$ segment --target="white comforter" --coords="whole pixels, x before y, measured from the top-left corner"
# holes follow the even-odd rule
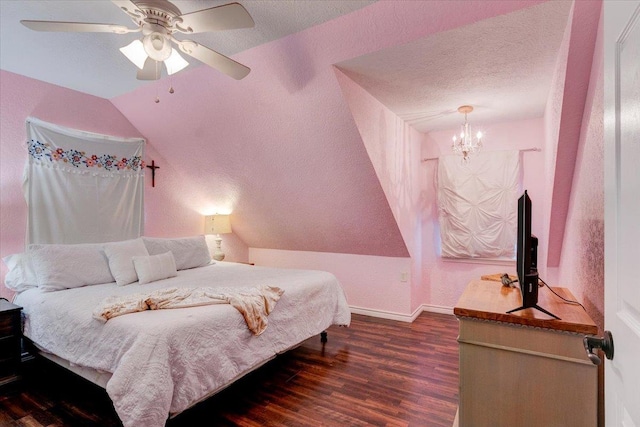
[[[350,325],[350,312],[343,291],[334,275],[321,271],[278,269],[223,262],[189,270],[179,271],[177,277],[141,285],[118,286],[114,283],[50,292],[31,289],[16,296],[15,303],[21,305],[25,314],[24,334],[42,349],[76,364],[111,373],[106,389],[124,426],[164,426],[168,417],[184,410],[268,360],[326,329],[331,325]],[[260,285],[277,286],[285,291],[269,318],[265,333],[255,337],[248,329],[242,315],[229,304],[139,312],[117,317],[105,323],[91,317],[93,310],[106,297],[113,295],[126,295],[169,287],[198,287],[245,288]]]

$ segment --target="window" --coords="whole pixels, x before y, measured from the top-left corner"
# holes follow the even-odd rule
[[[519,150],[476,153],[468,162],[463,164],[459,155],[440,156],[438,168],[438,201],[442,257],[458,259],[491,258],[514,258],[517,227],[517,202],[520,178],[520,159]]]

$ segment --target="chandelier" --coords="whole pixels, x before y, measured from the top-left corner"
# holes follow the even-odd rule
[[[478,131],[475,137],[472,135],[470,126],[467,120],[467,114],[473,112],[473,107],[469,105],[464,105],[459,107],[457,111],[464,114],[465,119],[461,127],[461,131],[459,135],[454,135],[452,139],[453,139],[452,149],[454,153],[463,155],[463,162],[467,162],[471,153],[479,152],[482,147],[482,133]]]

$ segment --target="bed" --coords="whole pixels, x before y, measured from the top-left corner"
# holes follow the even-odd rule
[[[325,331],[331,325],[349,326],[351,317],[342,287],[334,275],[324,271],[272,268],[225,262],[212,262],[207,251],[206,260],[201,249],[204,236],[183,239],[135,239],[138,250],[142,240],[148,255],[132,255],[135,251],[121,250],[132,242],[115,242],[116,250],[104,244],[68,245],[34,245],[27,252],[3,259],[10,268],[4,283],[17,292],[14,302],[23,307],[25,337],[32,341],[42,355],[105,387],[124,426],[164,426],[167,420],[219,391],[278,355]],[[237,306],[224,300],[187,307],[127,311],[108,318],[100,318],[107,301],[129,300],[159,292],[206,289],[220,295],[237,295],[261,288],[277,289],[278,294],[268,312],[263,314],[264,326],[258,330],[250,330],[247,316]],[[124,284],[123,272],[131,273],[132,259],[137,280]],[[111,277],[104,281],[107,272],[97,273],[105,261]],[[141,259],[148,264],[137,269]],[[164,258],[158,265],[148,262]]]

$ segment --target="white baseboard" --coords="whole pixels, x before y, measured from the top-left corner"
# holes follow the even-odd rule
[[[412,323],[422,311],[421,307],[412,314],[406,314],[374,309],[370,309],[358,307],[350,306],[351,312],[357,314],[373,317]]]
[[[422,311],[426,311],[435,313],[453,315],[453,307],[441,306],[424,304],[420,307],[422,307]]]
[[[357,314],[373,317],[381,318],[411,323],[424,311],[443,314],[453,315],[453,308],[448,307],[423,304],[416,309],[413,313],[409,314],[400,313],[382,310],[364,308],[360,307],[350,306],[351,312]]]

